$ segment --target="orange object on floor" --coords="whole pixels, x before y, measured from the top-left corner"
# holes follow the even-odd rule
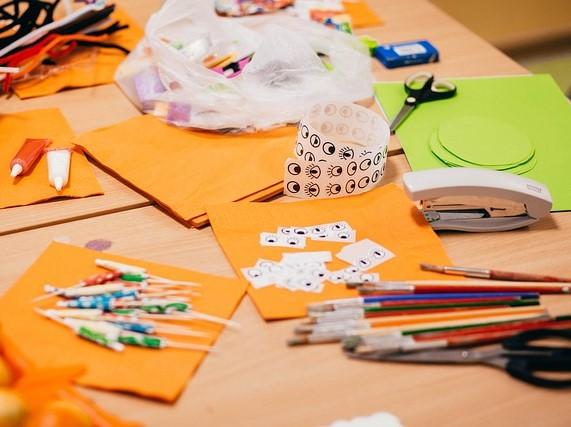
[[[86,372],[77,377],[76,382],[81,385],[108,390],[132,392],[139,395],[171,402],[176,399],[205,356],[204,352],[168,348],[157,350],[127,346],[123,352],[115,352],[77,337],[71,330],[39,315],[34,311],[34,307],[49,308],[54,306],[54,298],[36,306],[30,301],[35,297],[43,294],[43,287],[47,282],[61,287],[69,286],[95,273],[105,271],[95,266],[95,258],[103,258],[144,267],[152,274],[172,279],[192,281],[203,284],[198,290],[201,295],[192,301],[193,308],[201,312],[229,319],[245,293],[246,285],[244,281],[209,275],[178,268],[136,260],[57,243],[52,243],[25,274],[14,284],[0,300],[0,323],[3,327],[3,333],[25,359],[40,369],[57,368],[83,364]],[[211,334],[207,337],[177,337],[176,341],[213,345],[223,328],[219,325],[197,320],[183,323]]]
[[[204,225],[205,207],[210,204],[229,202],[247,198],[258,200],[269,198],[276,194],[275,188],[283,181],[283,165],[286,158],[292,154],[297,132],[296,127],[285,127],[270,131],[248,134],[232,135],[182,129],[165,124],[154,117],[148,115],[133,118],[113,126],[86,133],[74,140],[85,152],[110,173],[134,187],[158,203],[180,221],[188,225]]]
[[[119,418],[104,411],[87,398],[80,394],[70,383],[84,372],[83,366],[77,366],[40,370],[23,357],[11,341],[4,336],[0,336],[0,358],[7,362],[15,378],[9,388],[5,389],[13,392],[20,397],[25,406],[27,413],[26,421],[23,427],[37,427],[37,422],[50,407],[66,402],[72,409],[81,411],[81,415],[89,418],[91,425],[99,427],[140,427],[139,423],[124,421]],[[59,423],[55,426],[68,425]]]
[[[334,256],[348,243],[307,240],[305,249],[260,246],[260,232],[276,232],[278,227],[298,226],[302,227],[346,220],[357,232],[357,241],[368,238],[392,251],[397,256],[367,272],[378,272],[383,280],[442,279],[440,274],[421,271],[419,264],[423,262],[438,263],[437,260],[449,260],[439,239],[422,215],[400,188],[393,184],[389,184],[358,196],[288,203],[259,203],[237,202],[207,207],[207,213],[217,239],[238,275],[242,274],[239,269],[254,266],[258,258],[279,261],[285,252],[332,251],[333,262],[326,264],[328,270],[333,271],[350,266]],[[356,291],[347,289],[344,285],[327,283],[322,293],[293,292],[273,286],[258,289],[248,287],[248,291],[263,319],[280,319],[306,316],[306,304],[323,300],[358,296]]]
[[[53,140],[48,148],[72,147],[71,141],[74,135],[63,115],[58,109],[44,109],[12,114],[0,114],[0,134],[3,138],[0,147],[0,208],[27,205],[61,197],[77,198],[103,194],[102,190],[89,163],[82,152],[72,152],[69,182],[59,193],[49,183],[46,155],[43,156],[30,172],[15,178],[11,178],[9,165],[12,159],[27,138],[45,138]]]

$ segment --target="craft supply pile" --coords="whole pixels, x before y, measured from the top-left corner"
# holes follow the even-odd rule
[[[461,253],[460,243],[469,242],[470,254],[498,244],[487,258],[501,250],[515,253],[534,270],[539,260],[519,249],[540,236],[564,239],[558,212],[571,210],[571,106],[549,75],[451,78],[413,67],[405,80],[373,82],[373,73],[390,80],[394,68],[449,60],[428,40],[375,40],[354,30],[383,24],[364,0],[212,0],[204,1],[166,0],[146,22],[144,33],[116,4],[105,1],[41,1],[0,0],[0,78],[3,92],[13,92],[21,99],[55,94],[59,90],[117,83],[100,89],[130,101],[123,118],[107,117],[103,128],[91,109],[70,112],[73,96],[56,108],[0,114],[0,205],[17,225],[0,224],[0,233],[15,236],[35,232],[33,223],[20,223],[18,206],[43,204],[37,216],[46,234],[59,225],[89,235],[89,249],[53,241],[0,299],[0,341],[8,366],[0,357],[0,426],[31,426],[47,412],[84,420],[83,427],[132,425],[106,414],[76,392],[71,383],[174,404],[205,358],[216,358],[219,334],[240,334],[241,343],[251,339],[248,323],[231,320],[243,297],[249,297],[262,320],[299,319],[284,347],[289,352],[308,352],[307,344],[327,344],[347,355],[329,354],[350,366],[357,360],[382,362],[361,369],[387,370],[390,362],[441,364],[483,363],[506,370],[514,378],[541,388],[570,388],[571,311],[563,309],[571,294],[571,277],[456,266],[450,256]],[[127,253],[151,252],[172,237],[153,222],[158,214],[181,234],[174,251],[192,243],[192,263],[225,255],[228,265],[207,265],[233,279],[106,253],[111,245]],[[130,228],[126,224],[143,211],[146,219]],[[97,88],[80,95],[103,99]],[[534,343],[541,338],[555,342],[552,348]],[[124,243],[142,229],[146,238]],[[134,202],[118,199],[132,191]],[[173,251],[154,257],[171,260]],[[212,226],[211,232],[186,229]],[[564,373],[555,378],[542,371]],[[98,235],[99,229],[119,236]]]

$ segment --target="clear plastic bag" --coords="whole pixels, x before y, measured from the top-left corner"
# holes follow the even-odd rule
[[[306,21],[281,13],[240,18],[223,18],[216,15],[213,1],[167,0],[162,8],[149,19],[144,39],[117,70],[116,79],[123,91],[143,111],[163,117],[177,126],[219,130],[233,129],[250,130],[266,129],[298,121],[310,106],[321,101],[352,102],[372,97],[372,77],[370,59],[367,50],[357,38],[312,22]],[[253,58],[239,75],[229,78],[203,66],[203,58],[212,53],[220,56],[231,54],[240,59],[254,52]],[[330,65],[326,66],[319,54],[326,57]]]

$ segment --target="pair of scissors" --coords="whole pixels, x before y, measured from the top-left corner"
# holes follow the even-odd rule
[[[453,97],[457,92],[457,88],[452,82],[445,80],[436,80],[433,74],[429,72],[418,72],[410,76],[404,81],[404,88],[408,95],[403,106],[397,115],[390,124],[390,130],[392,135],[397,128],[406,118],[418,104],[432,101],[445,99]]]
[[[564,379],[555,379],[537,375],[538,371],[561,372],[571,372],[571,346],[554,347],[534,345],[529,343],[542,339],[557,339],[571,342],[571,329],[536,329],[522,332],[505,340],[500,344],[467,348],[432,350],[421,350],[409,352],[395,352],[389,353],[382,351],[366,353],[362,354],[346,350],[346,354],[353,358],[377,361],[449,364],[477,364],[482,363],[506,370],[512,377],[530,384],[546,388],[571,388],[571,377],[568,376]]]

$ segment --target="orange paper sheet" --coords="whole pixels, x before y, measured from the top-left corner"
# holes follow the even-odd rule
[[[268,197],[276,193],[273,189],[269,194],[267,190],[283,181],[283,163],[292,152],[297,130],[293,126],[251,134],[229,135],[180,129],[163,123],[153,116],[139,116],[113,126],[96,130],[80,136],[75,142],[108,171],[156,201],[182,222],[192,226],[193,219],[205,215],[205,205],[235,201],[262,192]]]
[[[343,1],[342,4],[346,13],[350,15],[353,28],[356,29],[375,26],[381,25],[383,22],[369,5],[363,0],[358,0],[354,1]]]
[[[54,140],[48,148],[63,147],[71,147],[70,142],[74,135],[63,115],[58,109],[44,109],[12,114],[0,114],[0,133],[2,141],[0,143],[0,208],[27,205],[60,197],[79,198],[103,193],[90,164],[81,152],[72,152],[71,165],[68,185],[59,193],[49,184],[46,155],[42,157],[30,173],[14,179],[10,175],[10,165],[11,161],[27,138],[46,138]]]
[[[224,204],[208,207],[207,212],[216,237],[236,272],[241,275],[241,268],[253,266],[259,258],[280,261],[284,252],[319,251],[331,251],[334,259],[326,266],[331,272],[349,266],[344,262],[334,257],[346,243],[307,240],[305,249],[298,250],[289,248],[260,246],[259,238],[260,232],[276,232],[279,226],[308,226],[345,220],[357,231],[357,241],[368,238],[391,250],[396,256],[392,259],[368,271],[380,273],[382,280],[427,279],[441,279],[440,275],[421,271],[418,263],[425,262],[449,266],[450,261],[435,233],[417,209],[396,185],[391,184],[354,197],[288,203],[253,203],[241,202]],[[356,292],[346,289],[344,285],[327,283],[323,292],[319,294],[291,291],[271,286],[260,289],[248,288],[248,292],[263,318],[268,320],[306,316],[306,304],[329,299],[356,296]]]
[[[205,356],[204,352],[175,349],[154,350],[127,346],[122,353],[115,352],[79,338],[69,329],[37,314],[33,309],[32,298],[42,294],[44,284],[49,283],[59,286],[69,286],[92,274],[104,271],[95,267],[94,259],[105,258],[143,267],[153,274],[174,279],[198,282],[204,285],[198,289],[202,296],[193,298],[193,307],[198,311],[229,319],[245,293],[246,283],[240,280],[230,279],[194,272],[178,268],[111,255],[53,242],[32,266],[0,300],[0,322],[3,326],[4,335],[15,345],[24,357],[40,369],[84,364],[86,371],[77,381],[81,385],[110,390],[125,391],[171,402],[176,399]],[[209,332],[212,336],[205,338],[169,337],[169,339],[205,344],[214,343],[223,327],[202,320],[182,323]],[[38,305],[43,308],[54,307],[55,298]]]
[[[125,53],[114,49],[82,48],[75,51],[61,62],[61,72],[49,75],[43,79],[36,79],[14,85],[15,92],[22,99],[50,95],[67,88],[74,88],[87,87],[114,82],[114,75],[117,67],[126,57]],[[109,19],[128,25],[129,27],[110,36],[105,42],[116,44],[131,50],[135,47],[144,34],[142,29],[123,11],[117,8]]]

